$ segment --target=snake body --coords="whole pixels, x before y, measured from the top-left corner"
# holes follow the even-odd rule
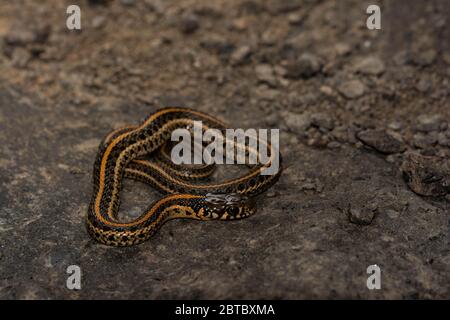
[[[256,212],[253,197],[263,192],[276,182],[281,172],[281,163],[275,175],[261,175],[261,169],[270,166],[275,152],[269,143],[266,147],[270,149],[270,159],[267,163],[254,165],[246,175],[220,183],[200,184],[195,182],[212,174],[214,166],[209,164],[190,167],[183,165],[176,165],[172,163],[166,147],[173,131],[180,128],[191,128],[194,121],[202,121],[204,131],[209,128],[225,129],[226,124],[212,116],[201,112],[185,108],[163,108],[148,116],[140,125],[121,128],[112,132],[101,142],[94,165],[93,176],[94,191],[87,217],[87,230],[92,237],[103,244],[115,246],[128,246],[140,243],[148,239],[168,220],[179,218],[202,220],[233,220],[247,217]],[[149,184],[167,195],[154,203],[138,218],[130,222],[121,222],[118,218],[120,203],[119,195],[124,177],[135,179]],[[234,142],[236,148],[245,148],[247,154],[258,151]],[[143,156],[151,156],[145,160]]]

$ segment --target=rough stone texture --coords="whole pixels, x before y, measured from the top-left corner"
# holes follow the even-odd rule
[[[426,298],[449,299],[450,255],[448,244],[449,203],[444,186],[426,189],[426,197],[412,192],[403,178],[400,168],[410,151],[449,160],[448,129],[449,107],[449,29],[440,22],[448,20],[447,1],[382,1],[382,32],[364,29],[367,4],[359,1],[239,1],[81,1],[83,32],[68,32],[63,19],[68,4],[58,0],[16,2],[3,0],[0,5],[0,264],[0,299],[150,298],[394,298],[411,299]],[[279,182],[258,200],[259,212],[249,219],[227,223],[175,221],[166,224],[150,241],[132,248],[114,248],[96,244],[86,233],[84,221],[92,190],[92,167],[98,143],[113,128],[138,122],[157,108],[176,105],[188,106],[217,115],[237,128],[279,128],[285,170]],[[386,130],[391,123],[409,152],[388,156],[362,147],[355,133],[365,130]],[[161,195],[143,184],[126,181],[122,194],[122,217],[130,220]],[[66,267],[75,264],[82,268],[82,291],[66,290]],[[422,134],[437,133],[438,142],[420,149],[415,145],[416,121],[422,114]],[[382,290],[367,290],[367,266],[377,263],[382,269]],[[310,55],[302,61],[303,76],[290,78],[288,67],[306,52]],[[260,82],[254,74],[257,65],[270,65],[270,79]],[[378,57],[384,68],[369,61],[355,73],[354,66],[367,57]],[[242,172],[220,167],[214,181]],[[432,168],[442,173],[442,162]]]
[[[367,57],[356,62],[355,66],[354,67],[356,71],[364,74],[373,75],[378,75],[384,72],[385,68],[383,61],[376,57]]]
[[[364,85],[361,81],[357,80],[352,80],[341,83],[338,87],[338,91],[348,99],[352,99],[360,97],[364,94],[365,90],[365,86]]]
[[[436,157],[429,157],[418,154],[411,153],[406,156],[401,168],[406,181],[413,191],[421,195],[428,196],[433,196],[437,197],[450,195],[450,163],[448,159],[443,159]]]
[[[405,147],[403,143],[395,138],[391,135],[384,131],[380,130],[365,130],[357,134],[358,139],[359,139],[365,144],[373,148],[382,153],[388,154],[397,153],[404,151],[406,147]]]
[[[317,57],[309,53],[305,53],[300,56],[298,60],[290,62],[286,67],[287,71],[286,75],[291,78],[309,78],[313,76],[319,72],[322,66],[321,61]]]
[[[438,114],[430,115],[425,114],[418,117],[417,116],[416,130],[424,132],[438,131],[444,124],[446,127],[446,122],[442,116]]]

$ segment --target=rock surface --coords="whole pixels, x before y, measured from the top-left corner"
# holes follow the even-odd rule
[[[363,143],[373,148],[382,153],[389,154],[397,153],[402,152],[406,149],[403,143],[395,138],[391,135],[384,131],[380,130],[366,130],[358,133],[357,136]]]
[[[348,99],[352,99],[360,97],[364,94],[365,90],[365,86],[364,85],[361,81],[357,80],[352,80],[341,83],[338,87],[338,91]]]
[[[430,165],[430,159],[449,159],[448,56],[448,32],[437,25],[445,13],[441,1],[409,1],[407,11],[401,1],[388,1],[383,6],[382,31],[364,29],[365,11],[357,0],[344,1],[337,6],[328,1],[250,1],[246,0],[192,1],[81,1],[83,32],[69,32],[64,25],[65,2],[50,0],[46,1],[0,1],[0,233],[0,299],[223,299],[312,299],[450,299],[448,280],[450,276],[448,186],[442,160]],[[99,142],[112,129],[138,122],[162,106],[188,106],[214,115],[239,128],[279,128],[284,171],[278,183],[258,199],[258,213],[248,219],[226,223],[183,221],[168,222],[149,242],[130,248],[110,248],[94,242],[86,232],[84,222],[92,191],[92,167]],[[134,219],[161,195],[148,186],[127,180],[121,194],[121,219]],[[367,290],[367,266],[377,264],[382,270],[382,290]],[[81,291],[66,289],[67,266],[78,265],[82,269]],[[375,148],[362,148],[356,133],[363,131],[385,132],[394,129],[404,146],[379,133],[363,140]],[[212,180],[217,181],[240,174],[245,168],[220,167]],[[379,58],[361,64],[360,58]],[[407,158],[410,153],[418,154],[418,160]],[[298,69],[289,75],[291,63]]]
[[[442,159],[435,157],[422,156],[419,154],[412,154],[407,155],[401,167],[403,173],[406,181],[413,191],[421,195],[438,197],[441,196],[450,198],[450,163],[448,159]]]

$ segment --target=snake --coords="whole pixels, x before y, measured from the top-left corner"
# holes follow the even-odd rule
[[[255,197],[267,190],[277,181],[281,173],[281,156],[276,174],[266,175],[262,174],[264,168],[270,167],[277,152],[269,142],[264,147],[271,151],[268,162],[248,165],[249,170],[245,175],[218,183],[199,183],[200,180],[210,177],[214,170],[214,163],[196,165],[174,164],[170,157],[170,144],[172,132],[177,129],[191,129],[196,121],[201,121],[203,131],[213,127],[224,132],[227,124],[211,115],[193,109],[177,107],[165,107],[150,114],[140,124],[127,126],[117,129],[106,135],[100,143],[93,167],[93,194],[87,214],[86,225],[89,235],[102,244],[113,246],[130,246],[142,243],[154,235],[166,221],[177,219],[189,219],[205,221],[214,220],[231,220],[242,219],[253,215],[256,211]],[[131,221],[121,221],[118,216],[120,204],[120,195],[124,178],[128,178],[143,182],[160,191],[164,196],[150,205],[140,216]],[[246,155],[259,152],[246,145],[240,144],[233,139],[234,150],[245,149]]]

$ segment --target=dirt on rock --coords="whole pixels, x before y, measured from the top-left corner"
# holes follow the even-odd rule
[[[448,1],[444,0],[327,1],[323,0],[259,1],[254,0],[180,1],[145,0],[77,1],[81,11],[81,31],[66,29],[66,9],[73,1],[22,1],[1,1],[0,7],[0,299],[144,298],[149,299],[343,299],[450,299],[450,257],[449,242],[450,194],[450,37]],[[107,247],[90,239],[84,225],[92,190],[92,167],[99,143],[109,131],[127,124],[136,124],[152,112],[164,106],[185,106],[210,113],[238,128],[279,128],[284,170],[278,183],[258,199],[258,214],[245,220],[222,223],[175,220],[165,225],[153,238],[141,245],[128,248]],[[132,218],[161,196],[148,186],[127,180],[122,193],[122,211]],[[69,290],[66,286],[67,266],[78,265],[82,271],[82,290]],[[371,4],[379,4],[382,17],[380,30],[368,30],[366,8]],[[367,289],[367,267],[376,264],[381,268],[381,290]],[[229,172],[220,167],[214,179],[220,181]]]

